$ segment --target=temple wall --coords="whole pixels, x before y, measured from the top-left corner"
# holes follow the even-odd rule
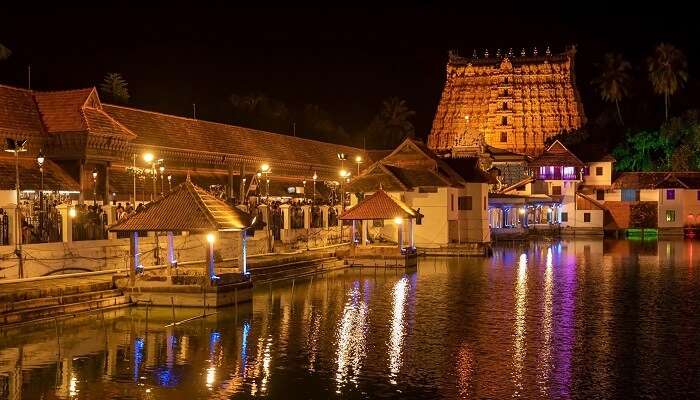
[[[521,61],[516,57],[512,59],[504,58],[500,60],[466,59],[451,60],[447,67],[447,80],[436,112],[428,142],[430,149],[441,151],[448,150],[455,146],[475,147],[482,142],[492,146],[526,154],[537,154],[544,150],[544,141],[560,133],[574,130],[582,126],[584,121],[583,109],[576,89],[573,68],[573,52],[551,57],[543,57],[533,60]]]
[[[36,277],[54,274],[124,269],[128,266],[129,239],[121,239],[33,244],[23,246],[25,277]],[[205,235],[185,235],[173,237],[178,263],[205,260]],[[239,232],[221,232],[215,244],[215,249],[224,259],[238,257],[241,243]],[[0,246],[0,280],[17,278],[17,259],[14,253],[14,246]],[[156,238],[152,236],[139,238],[139,247],[142,254],[141,262],[146,267],[155,265],[154,253]],[[255,236],[247,239],[248,255],[261,254],[267,252],[266,232],[256,232]],[[167,236],[161,235],[158,240],[162,261],[167,257]]]

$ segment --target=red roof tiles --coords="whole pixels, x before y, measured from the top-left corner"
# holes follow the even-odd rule
[[[85,121],[82,114],[82,109],[88,98],[94,90],[93,88],[76,90],[48,92],[34,92],[34,96],[40,112],[46,131],[50,133],[65,132],[74,132],[83,131],[87,129]]]
[[[534,159],[528,165],[532,167],[547,166],[559,166],[580,167],[584,167],[585,165],[579,158],[570,151],[560,142],[557,140],[545,150],[541,155]]]
[[[417,212],[402,202],[394,199],[381,189],[376,192],[365,198],[353,207],[345,211],[339,218],[343,220],[381,220],[397,218],[408,219],[417,217]]]

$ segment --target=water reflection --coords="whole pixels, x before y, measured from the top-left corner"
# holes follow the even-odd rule
[[[257,397],[276,399],[381,398],[423,399],[428,398],[700,398],[700,348],[696,346],[700,325],[700,278],[695,272],[698,242],[677,241],[639,242],[579,240],[497,246],[493,258],[422,258],[417,273],[345,270],[292,283],[282,282],[256,289],[253,303],[238,309],[220,309],[216,315],[171,327],[171,310],[133,308],[91,314],[0,335],[0,399],[45,398],[165,398],[169,400],[209,398],[230,399]],[[177,310],[177,321],[201,315],[201,309]]]
[[[361,371],[362,361],[366,354],[365,344],[366,345],[367,316],[368,308],[360,290],[360,283],[357,279],[348,291],[347,298],[339,324],[336,336],[337,338],[337,369],[336,373],[337,393],[341,393],[343,385],[349,382],[357,385],[359,375]]]
[[[526,323],[527,301],[527,277],[528,261],[527,256],[524,252],[519,258],[517,270],[517,279],[515,287],[515,314],[513,354],[513,379],[515,388],[514,397],[518,397],[522,395],[523,385],[523,372],[525,356]]]
[[[397,384],[396,380],[401,366],[402,358],[402,345],[404,338],[404,320],[406,301],[409,283],[408,277],[404,275],[394,286],[393,291],[393,307],[391,327],[391,332],[389,348],[389,359],[390,381],[393,384]]]

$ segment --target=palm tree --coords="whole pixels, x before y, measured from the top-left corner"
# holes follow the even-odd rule
[[[3,60],[9,58],[12,53],[12,51],[11,50],[0,43],[0,60]]]
[[[112,101],[123,103],[128,103],[130,96],[128,89],[128,84],[120,73],[107,73],[100,87],[101,92]]]
[[[615,103],[618,116],[621,125],[624,125],[619,104],[622,99],[628,96],[628,88],[630,77],[628,72],[631,68],[631,64],[623,58],[622,54],[616,53],[606,53],[602,64],[595,64],[598,69],[599,76],[592,81],[592,84],[596,86],[602,100]]]
[[[397,144],[401,140],[407,137],[413,137],[415,133],[415,129],[413,123],[409,120],[415,115],[415,111],[409,109],[405,100],[400,99],[397,97],[392,97],[382,102],[382,108],[379,114],[379,119],[386,133],[393,144]]]
[[[681,89],[688,80],[687,62],[686,58],[682,51],[669,44],[661,43],[655,49],[653,55],[647,59],[649,78],[651,82],[655,93],[664,96],[665,108],[665,119],[668,120],[669,99],[671,95],[675,94],[680,87]]]

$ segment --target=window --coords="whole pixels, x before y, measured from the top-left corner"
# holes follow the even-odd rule
[[[509,94],[508,89],[505,89],[503,93],[504,96],[508,96]]]
[[[454,211],[454,194],[451,194],[451,211]]]
[[[507,102],[503,102],[503,106],[502,109],[504,110],[508,110],[508,104]]]
[[[561,195],[562,193],[562,187],[560,186],[552,186],[552,195]]]
[[[589,223],[591,222],[591,214],[590,212],[586,212],[583,214],[584,220],[584,222]]]
[[[508,141],[508,137],[507,132],[501,132],[500,138],[500,142],[504,143]]]
[[[666,222],[674,222],[675,220],[675,210],[667,210],[666,213]]]
[[[633,202],[640,201],[640,191],[635,189],[623,189],[622,192],[622,201],[625,202]]]
[[[598,190],[596,190],[596,200],[603,201],[605,198],[605,191],[600,189]]]
[[[669,189],[667,190],[666,191],[666,199],[669,200],[674,200],[675,198],[675,189]]]
[[[509,83],[509,78],[507,77],[504,78],[504,83],[507,84]]]
[[[560,222],[568,222],[568,213],[566,212],[561,212],[560,217]]]
[[[458,199],[458,210],[465,211],[472,210],[472,196],[460,196]]]
[[[501,119],[501,125],[507,125],[508,123],[507,117],[505,116],[504,115]]]
[[[596,176],[603,176],[603,167],[596,167],[595,172]]]

